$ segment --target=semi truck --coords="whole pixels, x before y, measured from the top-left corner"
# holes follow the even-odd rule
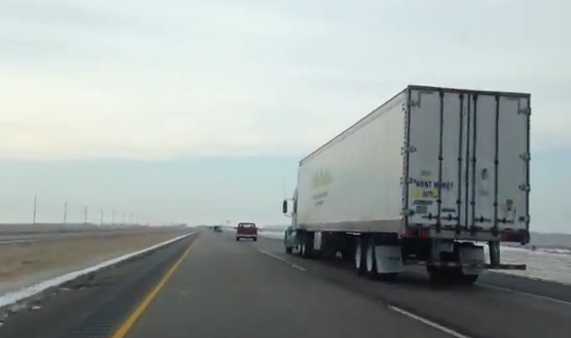
[[[526,264],[506,264],[501,262],[500,243],[528,243],[530,239],[530,94],[410,85],[299,162],[297,186],[292,197],[282,201],[282,212],[291,218],[291,225],[285,233],[284,245],[287,253],[297,254],[304,258],[328,259],[338,256],[349,260],[358,274],[374,279],[395,279],[406,265],[424,265],[431,281],[473,285],[485,269],[502,269],[525,270]]]

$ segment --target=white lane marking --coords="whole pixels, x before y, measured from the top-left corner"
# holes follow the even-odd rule
[[[571,306],[571,302],[554,298],[546,296],[543,296],[535,294],[510,289],[491,285],[478,283],[478,285],[482,287],[510,293],[517,294],[525,296],[542,300],[549,301],[564,305]]]
[[[13,240],[0,240],[0,245],[16,244],[21,243],[32,243],[37,241],[38,240],[20,239],[15,239]]]
[[[263,254],[271,257],[287,264],[294,268],[295,268],[301,271],[306,271],[306,269],[291,262],[283,258],[268,252],[264,250],[258,249],[257,250],[257,251]]]
[[[389,308],[394,311],[413,319],[423,323],[424,324],[457,338],[471,338],[458,332],[431,321],[427,319],[411,313],[400,308],[390,305]]]

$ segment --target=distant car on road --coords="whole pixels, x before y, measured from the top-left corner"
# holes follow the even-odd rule
[[[222,230],[221,226],[214,226],[213,228],[214,232],[222,232]]]
[[[236,228],[236,241],[240,241],[243,238],[248,238],[254,240],[252,241],[257,241],[258,230],[256,224],[254,223],[240,222]]]

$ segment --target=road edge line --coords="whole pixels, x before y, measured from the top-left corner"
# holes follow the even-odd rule
[[[481,287],[508,293],[517,294],[546,301],[548,301],[567,306],[571,306],[571,302],[547,296],[540,295],[516,290],[498,286],[487,284],[478,283],[477,285]]]
[[[152,289],[143,299],[129,316],[110,337],[112,338],[124,338],[129,332],[151,303],[156,297],[177,270],[182,263],[188,256],[196,241],[196,240],[191,243],[177,260],[169,269]]]
[[[426,325],[445,333],[452,336],[456,338],[471,338],[468,336],[460,333],[456,331],[439,324],[420,316],[414,314],[393,305],[389,305],[388,308],[400,314],[420,322]]]
[[[264,250],[258,249],[257,250],[258,252],[273,258],[278,260],[289,265],[294,268],[304,272],[308,271],[306,269],[287,260],[283,258],[268,252]]]

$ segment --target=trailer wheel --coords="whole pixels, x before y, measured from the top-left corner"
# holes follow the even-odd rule
[[[480,275],[467,275],[462,273],[459,277],[458,275],[458,280],[459,284],[467,286],[471,286],[474,285],[477,280],[479,276]]]
[[[366,259],[365,257],[366,265],[366,273],[368,278],[374,280],[379,279],[379,275],[376,263],[375,247],[373,243],[371,241],[366,247]]]
[[[293,250],[293,248],[291,247],[286,247],[285,250],[287,254],[292,254]]]
[[[461,268],[450,268],[444,267],[428,266],[427,269],[431,282],[435,284],[454,284],[466,286],[470,286],[474,284],[478,279],[479,275],[468,275],[463,273]]]
[[[361,275],[365,274],[366,270],[366,266],[365,259],[366,252],[365,241],[364,241],[359,238],[358,238],[355,246],[354,261],[355,268],[358,274]]]
[[[454,270],[454,280],[457,284],[465,286],[472,286],[477,280],[479,276],[478,274],[464,274],[461,268],[458,268]]]
[[[450,269],[445,268],[436,266],[427,266],[427,270],[431,283],[436,284],[444,284],[453,280],[453,277],[451,272]]]

